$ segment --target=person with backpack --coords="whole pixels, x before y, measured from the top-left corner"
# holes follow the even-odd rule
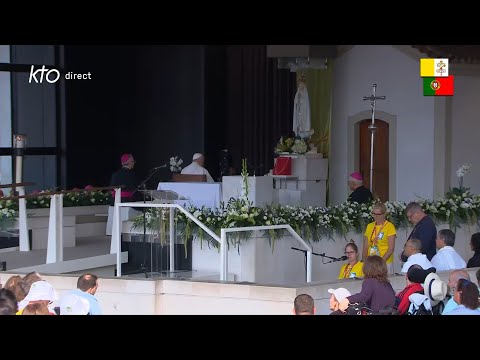
[[[410,304],[409,295],[416,293],[424,294],[424,289],[422,285],[429,274],[436,271],[434,267],[424,270],[419,264],[413,264],[408,270],[406,277],[406,287],[396,295],[396,303],[397,315],[405,315],[409,308]]]
[[[418,293],[414,293],[409,296],[409,299],[411,303],[407,315],[439,315],[442,313],[444,306],[444,302],[447,292],[447,284],[441,280],[437,273],[431,272],[425,279],[423,286],[424,290],[424,294]]]

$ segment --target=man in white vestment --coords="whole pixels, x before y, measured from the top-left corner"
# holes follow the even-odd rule
[[[295,132],[296,136],[300,136],[302,138],[306,138],[310,136],[311,127],[310,114],[310,109],[309,98],[305,80],[300,79],[298,84],[298,88],[294,98],[293,121],[293,131]]]
[[[209,174],[208,170],[203,167],[205,159],[202,153],[195,153],[193,156],[191,164],[182,169],[181,174],[196,175],[206,175],[207,179],[207,182],[213,183],[214,181],[210,174]]]

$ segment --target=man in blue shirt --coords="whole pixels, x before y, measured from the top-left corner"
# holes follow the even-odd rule
[[[98,278],[96,275],[87,273],[79,277],[77,281],[77,288],[67,293],[68,294],[72,294],[83,297],[89,302],[90,306],[89,315],[101,315],[102,313],[101,309],[98,302],[97,298],[94,296],[98,287]]]

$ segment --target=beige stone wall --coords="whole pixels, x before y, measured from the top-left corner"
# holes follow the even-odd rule
[[[292,315],[293,302],[296,296],[301,293],[309,293],[315,300],[318,315],[328,314],[329,288],[346,287],[351,293],[360,292],[362,281],[350,279],[329,282],[313,283],[307,286],[294,287],[280,286],[267,286],[247,284],[191,281],[164,279],[155,279],[100,278],[97,296],[100,304],[105,315],[177,315],[192,314],[196,315],[211,314],[228,314],[241,315],[245,314],[272,315]],[[67,291],[76,287],[77,275],[57,275],[43,277],[54,286],[60,296]],[[391,276],[390,280],[396,292],[402,289],[405,285],[405,276]],[[0,277],[2,284],[15,273],[0,273]],[[468,269],[472,281],[476,281],[475,273],[477,268]],[[447,282],[449,272],[439,272],[441,279]]]

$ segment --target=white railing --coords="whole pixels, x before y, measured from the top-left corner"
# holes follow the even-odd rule
[[[217,235],[204,224],[196,218],[181,205],[172,203],[149,203],[133,202],[119,203],[116,198],[114,208],[114,212],[112,232],[112,252],[117,252],[117,277],[121,277],[121,255],[120,257],[121,249],[121,226],[120,207],[134,207],[138,208],[142,207],[149,208],[170,208],[170,217],[169,221],[170,225],[170,265],[169,269],[172,273],[175,269],[174,262],[175,256],[174,251],[175,247],[174,244],[175,239],[174,217],[174,213],[175,209],[178,209],[194,222],[209,235],[220,244],[221,249],[222,247],[222,241]],[[114,245],[116,249],[113,249]]]
[[[175,271],[174,260],[174,243],[175,239],[174,226],[174,213],[175,209],[179,210],[195,223],[216,241],[220,244],[220,281],[227,281],[228,271],[228,256],[227,233],[261,230],[272,230],[285,229],[306,248],[307,268],[306,281],[311,283],[312,273],[312,248],[294,231],[290,225],[253,226],[249,227],[222,228],[220,238],[203,223],[196,218],[181,205],[172,203],[150,203],[132,202],[120,203],[118,194],[114,206],[114,211],[112,233],[112,239],[111,252],[117,254],[117,277],[122,276],[121,267],[121,235],[122,223],[120,215],[120,207],[127,207],[164,208],[170,208],[170,272]]]

